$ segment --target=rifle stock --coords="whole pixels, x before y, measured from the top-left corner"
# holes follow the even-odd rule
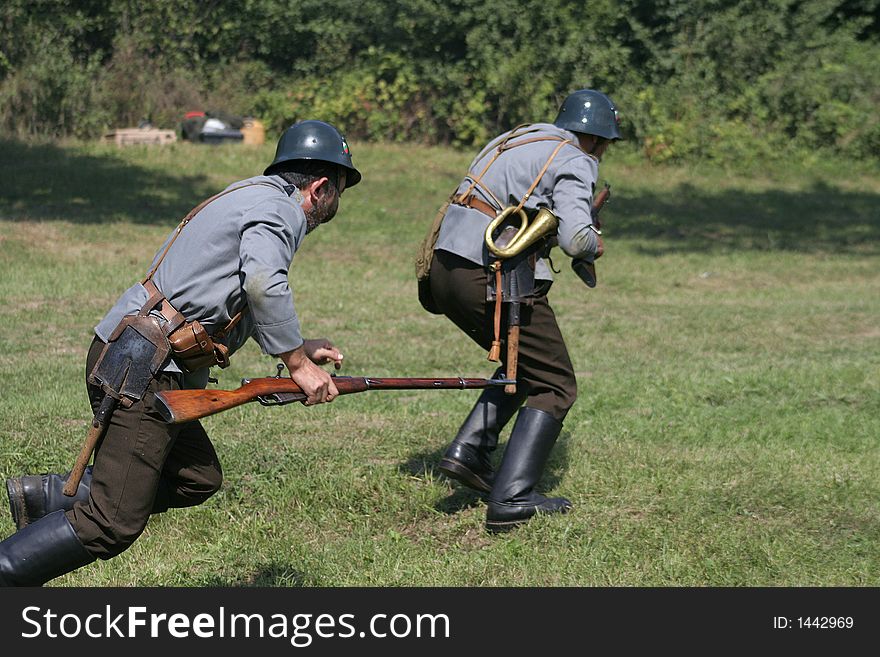
[[[265,405],[282,405],[306,399],[306,393],[289,377],[267,377],[254,379],[245,379],[239,388],[232,390],[216,390],[201,389],[161,391],[156,393],[158,410],[167,423],[176,424],[194,421],[256,400]],[[449,378],[383,378],[334,376],[333,380],[340,395],[373,390],[432,389],[471,389],[516,384],[507,379]]]
[[[610,184],[606,182],[602,190],[595,196],[591,209],[592,220],[597,229],[601,229],[601,223],[599,219],[599,215],[602,209],[609,199],[611,194],[610,189]]]

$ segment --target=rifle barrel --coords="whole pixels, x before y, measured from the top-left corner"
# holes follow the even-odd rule
[[[364,377],[363,379],[366,383],[366,389],[466,389],[481,388],[489,386],[507,385],[512,382],[506,379],[452,378],[384,378]],[[339,380],[345,377],[333,377],[338,389],[343,393],[339,385]]]

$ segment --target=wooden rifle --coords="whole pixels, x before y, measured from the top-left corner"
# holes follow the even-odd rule
[[[280,375],[283,365],[279,364],[279,372],[277,376],[242,380],[242,385],[235,390],[204,389],[167,390],[156,393],[158,410],[166,422],[174,424],[192,421],[236,407],[246,403],[256,401],[266,406],[274,406],[306,401],[307,396],[291,378]],[[432,389],[473,389],[508,385],[516,382],[506,379],[459,378],[387,378],[334,376],[333,381],[340,395],[375,390]]]

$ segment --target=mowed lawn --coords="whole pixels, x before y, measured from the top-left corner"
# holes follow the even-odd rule
[[[566,516],[542,517],[508,535],[490,536],[483,529],[485,503],[479,496],[444,479],[436,465],[478,391],[376,391],[346,396],[321,407],[246,405],[204,420],[225,466],[224,488],[203,506],[156,515],[130,551],[55,580],[52,586],[879,586],[880,578],[880,182],[874,173],[833,172],[809,162],[756,171],[752,177],[696,168],[652,166],[611,150],[600,175],[612,183],[612,199],[604,212],[606,254],[598,263],[599,285],[590,291],[573,275],[563,254],[555,252],[556,280],[550,295],[577,371],[580,398],[568,417],[539,489],[571,498],[575,509]],[[91,418],[84,390],[84,362],[92,328],[121,292],[141,276],[167,233],[192,206],[232,181],[260,172],[272,158],[273,147],[222,146],[114,147],[82,144],[30,145],[1,140],[0,162],[0,477],[70,469]],[[345,353],[344,374],[360,376],[490,376],[495,366],[446,319],[426,313],[416,301],[414,253],[436,209],[466,169],[471,153],[412,145],[353,144],[353,157],[365,180],[343,196],[339,216],[308,237],[290,272],[296,302],[306,336],[331,338]],[[274,374],[275,361],[250,343],[218,377],[220,388],[235,388],[241,378]],[[6,511],[0,517],[0,537],[14,531]]]

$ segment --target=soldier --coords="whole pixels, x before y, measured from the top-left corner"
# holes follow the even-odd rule
[[[19,531],[0,543],[0,585],[36,586],[96,560],[112,558],[127,549],[141,535],[151,514],[201,504],[219,489],[222,479],[221,465],[210,439],[199,421],[176,426],[163,422],[155,404],[155,391],[206,387],[210,365],[228,366],[228,358],[251,336],[264,352],[280,358],[311,404],[330,402],[339,394],[329,373],[319,366],[333,362],[338,369],[344,356],[327,339],[303,339],[287,278],[292,259],[307,234],[336,215],[341,194],[361,180],[344,138],[336,128],[321,121],[304,121],[287,128],[278,143],[275,158],[262,175],[239,181],[195,208],[165,242],[145,279],[129,288],[97,326],[86,364],[88,394],[98,423],[101,405],[108,399],[111,409],[105,432],[96,449],[93,466],[83,473],[78,489],[71,480],[69,495],[62,493],[68,478],[54,473],[6,480],[12,514]]]
[[[487,495],[486,527],[490,531],[504,531],[530,519],[536,513],[567,512],[572,502],[562,497],[548,498],[534,491],[568,412],[576,400],[576,381],[569,354],[546,295],[553,280],[549,266],[537,251],[540,241],[529,251],[512,258],[495,280],[493,276],[493,260],[484,232],[500,211],[521,208],[533,218],[539,208],[548,208],[558,218],[558,233],[554,239],[566,255],[589,262],[603,254],[603,242],[592,221],[591,208],[600,159],[611,142],[620,138],[618,111],[609,96],[586,88],[566,97],[553,124],[540,123],[522,126],[496,137],[476,158],[446,207],[435,243],[427,283],[420,287],[420,299],[427,310],[446,316],[471,339],[500,356],[503,372],[512,357],[517,359],[516,390],[512,395],[498,388],[487,388],[479,398],[438,465],[443,474]],[[507,328],[513,316],[507,312],[500,317],[494,304],[496,283],[501,280],[502,298],[517,302],[519,317],[518,351],[510,355],[499,349],[499,323]],[[501,429],[519,411],[497,472],[493,470],[490,454],[495,450]]]

